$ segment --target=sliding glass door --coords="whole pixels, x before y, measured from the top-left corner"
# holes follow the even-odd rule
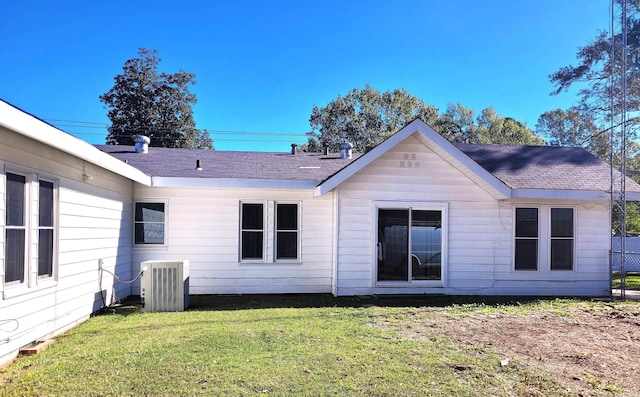
[[[397,281],[442,280],[442,253],[443,249],[442,238],[442,210],[424,210],[408,208],[406,209],[378,209],[377,274],[377,281]]]

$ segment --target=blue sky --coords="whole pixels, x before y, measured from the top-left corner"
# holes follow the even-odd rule
[[[368,83],[381,92],[401,87],[443,111],[448,103],[459,102],[478,111],[492,105],[499,114],[525,122],[532,130],[543,111],[569,107],[576,99],[572,92],[552,97],[548,74],[575,61],[576,48],[588,44],[599,31],[608,29],[610,0],[448,0],[258,1],[26,1],[0,1],[0,98],[92,143],[104,143],[108,118],[98,96],[109,89],[126,60],[137,56],[138,47],[156,48],[161,58],[160,71],[173,72],[182,69],[196,74],[197,84],[191,88],[199,100],[193,109],[197,127],[211,130],[217,150],[289,151],[291,142],[304,143],[311,110]],[[53,119],[89,122],[81,127]]]

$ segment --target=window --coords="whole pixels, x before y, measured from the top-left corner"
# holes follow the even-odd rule
[[[515,217],[515,270],[537,270],[538,264],[538,208],[516,208]]]
[[[573,208],[551,208],[551,261],[550,266],[551,270],[573,270],[573,265],[574,228]]]
[[[139,202],[135,204],[135,227],[134,238],[135,244],[148,245],[161,245],[165,244],[165,203],[151,202]]]
[[[264,260],[264,204],[260,203],[241,203],[241,260]]]
[[[51,277],[53,273],[54,224],[54,186],[53,182],[39,180],[38,219],[38,277]]]
[[[10,173],[6,173],[6,203],[5,244],[6,249],[5,256],[5,284],[17,284],[24,283],[25,279],[26,245],[26,220],[27,222],[25,207],[26,203],[27,183],[27,176]]]
[[[574,213],[575,209],[570,207],[553,207],[545,205],[533,208],[515,208],[515,221],[514,270],[519,271],[574,271],[575,232]]]
[[[15,287],[19,286],[34,287],[38,285],[40,279],[52,279],[55,275],[56,253],[55,237],[57,232],[56,219],[56,182],[39,178],[38,174],[25,170],[16,172],[10,171],[5,171],[5,187],[4,191],[5,203],[4,236],[4,282],[0,287],[0,291],[6,287]]]
[[[276,204],[276,260],[290,260],[298,258],[298,204]]]
[[[300,239],[300,203],[292,202],[263,201],[261,202],[240,202],[240,215],[239,260],[246,263],[256,262],[269,263],[278,262],[297,262],[300,257],[299,243]]]
[[[418,209],[414,208],[400,209],[390,209],[378,208],[377,243],[377,281],[400,281],[407,282],[433,280],[442,280],[443,254],[443,227],[444,209]]]

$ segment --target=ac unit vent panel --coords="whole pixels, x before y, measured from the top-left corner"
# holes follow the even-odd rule
[[[150,260],[141,263],[141,269],[143,272],[141,279],[141,297],[143,304],[143,311],[148,312],[165,312],[182,311],[189,305],[189,264],[188,260],[178,261],[170,261],[160,260],[156,261]]]

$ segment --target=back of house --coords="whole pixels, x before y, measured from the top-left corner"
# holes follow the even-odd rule
[[[580,148],[485,145],[452,145],[418,119],[367,153],[233,152],[98,145],[91,146],[0,100],[0,335],[0,363],[12,359],[21,346],[61,333],[117,299],[140,294],[140,282],[118,283],[116,278],[133,279],[148,261],[188,261],[188,294],[330,293],[336,295],[391,294],[542,295],[609,296],[610,204],[610,167]],[[630,198],[637,199],[640,187],[629,179],[627,189]]]

